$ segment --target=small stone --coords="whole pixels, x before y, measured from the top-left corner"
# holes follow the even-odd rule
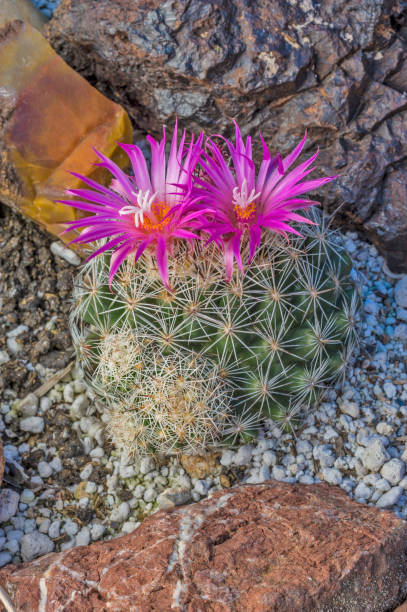
[[[104,534],[106,529],[104,525],[99,523],[96,523],[91,526],[90,530],[92,539],[93,540],[95,541],[100,539],[103,535]]]
[[[207,495],[210,485],[206,480],[197,480],[194,485],[194,489],[200,496],[204,496]]]
[[[44,461],[40,461],[38,464],[37,468],[41,478],[48,478],[52,473],[52,469],[48,463]]]
[[[387,397],[387,398],[392,399],[396,396],[397,392],[397,390],[394,384],[390,382],[385,382],[383,386],[384,391]]]
[[[93,471],[93,467],[92,463],[88,463],[82,470],[80,473],[80,477],[83,481],[87,481],[90,477]]]
[[[181,455],[181,463],[190,478],[204,479],[213,474],[217,467],[218,454],[213,454],[213,453],[205,456],[193,455]]]
[[[380,491],[381,492],[385,492],[389,490],[391,488],[389,483],[386,479],[382,478],[380,478],[374,485],[376,490]]]
[[[53,402],[51,398],[45,396],[40,399],[40,408],[43,414],[49,411],[52,406]]]
[[[299,478],[299,482],[303,484],[314,484],[315,480],[314,479],[311,475],[307,474],[305,474]]]
[[[359,407],[355,402],[344,399],[339,405],[341,412],[350,416],[355,419],[359,417],[360,411]]]
[[[8,531],[7,534],[7,538],[9,541],[14,540],[15,540],[18,542],[21,540],[24,534],[24,531],[17,529],[12,530]]]
[[[44,418],[36,416],[31,416],[20,420],[19,426],[22,431],[33,433],[39,433],[43,432],[44,428]]]
[[[60,527],[61,521],[59,520],[54,520],[50,525],[48,530],[48,534],[50,538],[58,538],[60,535]]]
[[[390,435],[393,431],[393,427],[389,424],[385,422],[379,422],[376,426],[376,431],[380,434],[386,436]]]
[[[70,249],[66,247],[60,242],[52,242],[50,248],[51,252],[55,255],[63,259],[69,263],[74,266],[79,266],[81,262],[80,257]]]
[[[156,467],[154,459],[151,457],[145,457],[141,459],[140,463],[139,472],[144,475],[147,474],[152,471],[155,470]]]
[[[89,544],[90,540],[90,533],[89,528],[85,526],[78,532],[76,536],[75,541],[76,546],[86,546]]]
[[[18,505],[20,497],[17,492],[10,489],[5,488],[5,489],[0,490],[0,523],[6,522],[17,513]]]
[[[338,469],[334,468],[323,468],[322,473],[324,480],[330,484],[337,485],[341,483],[342,479],[342,475],[340,471]]]
[[[407,275],[406,275],[398,281],[395,286],[394,293],[394,297],[397,305],[403,308],[407,308]]]
[[[132,521],[127,521],[123,524],[122,528],[122,532],[129,534],[130,533],[136,529],[140,524],[140,522]]]
[[[275,452],[271,450],[268,450],[263,453],[262,457],[262,461],[265,466],[267,466],[276,465],[277,461],[277,456]]]
[[[65,533],[70,536],[73,536],[77,534],[79,529],[77,523],[71,519],[67,519],[64,524],[63,529],[64,533]]]
[[[89,452],[89,455],[93,458],[100,458],[104,456],[104,450],[103,448],[98,446]]]
[[[39,531],[42,533],[49,534],[49,528],[51,524],[51,523],[50,519],[46,518],[44,518],[39,527]]]
[[[11,552],[13,554],[15,554],[19,552],[20,546],[18,541],[14,540],[10,540],[9,542],[8,540],[4,546],[4,548]]]
[[[250,445],[244,445],[238,448],[238,450],[234,457],[234,463],[237,465],[248,465],[250,462],[252,455],[253,447]]]
[[[12,354],[12,355],[16,355],[20,352],[22,347],[20,343],[14,338],[8,338],[7,341],[7,347]]]
[[[24,562],[30,561],[40,556],[44,555],[53,551],[55,546],[53,541],[48,536],[37,531],[35,531],[24,535],[21,541],[21,555]]]
[[[22,503],[30,504],[30,503],[34,501],[35,497],[34,492],[30,489],[24,489],[21,495],[20,499]]]
[[[0,567],[4,567],[4,566],[12,561],[12,555],[8,552],[3,551],[1,552],[0,553]]]
[[[125,479],[134,477],[136,474],[136,469],[134,465],[131,465],[127,466],[120,466],[120,477]]]
[[[8,338],[15,338],[22,334],[23,333],[29,330],[29,328],[25,325],[21,324],[15,328],[7,333],[6,336]]]
[[[128,503],[126,502],[122,502],[118,507],[113,509],[110,515],[110,520],[113,521],[123,522],[127,519],[130,513],[130,507]]]
[[[0,352],[0,366],[3,365],[9,361],[10,361],[10,357],[6,351],[2,350]],[[1,568],[1,564],[0,566]]]
[[[387,480],[391,485],[397,485],[403,477],[406,471],[405,464],[401,459],[394,458],[384,464],[380,472],[381,476]]]
[[[55,457],[49,462],[49,466],[53,469],[52,470],[58,473],[62,471],[62,463],[60,458],[59,457]]]
[[[151,487],[148,487],[145,491],[143,498],[144,498],[144,501],[148,503],[153,501],[156,497],[157,495],[155,489]]]
[[[87,494],[91,494],[91,495],[97,492],[97,486],[95,482],[89,481],[86,485],[85,491]]]
[[[77,418],[85,417],[86,411],[89,405],[89,399],[84,393],[75,398],[70,407],[70,411],[71,415]]]
[[[231,465],[233,463],[234,453],[233,451],[229,449],[225,449],[222,453],[220,461],[221,465],[227,467]]]
[[[65,402],[71,404],[74,400],[74,391],[73,387],[71,383],[69,383],[64,386],[63,393],[63,397]]]
[[[136,499],[141,499],[143,496],[145,491],[145,487],[144,486],[139,484],[139,485],[136,486],[133,492],[133,494]]]
[[[30,519],[26,519],[24,522],[24,532],[26,533],[30,533],[36,530],[36,522],[34,518]]]
[[[176,487],[172,487],[163,491],[157,498],[157,502],[158,506],[162,509],[170,509],[176,506],[183,505],[187,503],[191,500],[191,491],[188,489],[183,489]]]
[[[381,508],[387,508],[392,506],[396,504],[399,500],[402,494],[403,490],[401,486],[391,487],[391,489],[385,493],[377,500],[376,505]]]
[[[384,445],[382,440],[375,439],[371,441],[365,449],[362,455],[362,462],[365,468],[373,472],[378,472],[387,459],[391,459]]]
[[[272,470],[272,476],[275,480],[280,481],[284,481],[286,477],[286,473],[284,468],[280,466],[276,465],[275,465]]]
[[[361,481],[356,487],[354,490],[354,494],[355,498],[369,500],[373,492],[371,488]]]
[[[36,415],[38,409],[39,401],[38,396],[33,393],[29,393],[18,405],[18,411],[25,417],[31,417]]]

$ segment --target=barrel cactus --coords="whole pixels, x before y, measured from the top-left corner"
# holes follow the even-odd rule
[[[80,362],[93,389],[106,400],[110,413],[109,429],[115,443],[129,453],[200,453],[217,444],[233,444],[253,438],[262,419],[273,419],[285,427],[292,427],[343,376],[357,339],[355,323],[360,300],[351,277],[352,264],[341,239],[310,200],[296,198],[298,194],[310,191],[331,178],[302,182],[315,156],[288,173],[305,141],[288,158],[271,157],[264,142],[264,159],[256,182],[249,138],[244,145],[237,127],[235,146],[229,143],[230,165],[226,164],[223,153],[212,141],[204,152],[201,137],[184,151],[184,141],[178,146],[175,132],[167,163],[164,140],[159,144],[150,138],[152,149],[151,179],[139,148],[125,145],[133,165],[134,177],[125,175],[105,157],[102,161],[115,177],[109,189],[85,179],[92,190],[71,190],[74,200],[64,200],[96,215],[71,223],[68,229],[85,227],[76,242],[97,242],[97,248],[76,279],[71,320],[72,334]],[[293,210],[304,209],[301,216]]]

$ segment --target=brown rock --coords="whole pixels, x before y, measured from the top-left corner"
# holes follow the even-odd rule
[[[45,29],[50,41],[69,63],[117,101],[123,104],[139,125],[157,133],[161,123],[172,123],[177,115],[185,127],[230,135],[233,129],[231,118],[236,118],[245,131],[256,133],[261,128],[267,140],[284,153],[298,142],[307,126],[311,150],[320,145],[323,171],[340,174],[340,178],[325,189],[327,209],[334,210],[342,202],[341,217],[345,225],[367,231],[396,271],[407,270],[407,242],[405,236],[407,209],[397,198],[398,188],[390,186],[388,178],[407,155],[407,28],[404,14],[397,2],[380,0],[373,5],[355,0],[329,0],[319,3],[306,3],[260,0],[224,0],[217,2],[176,0],[167,4],[157,0],[136,3],[131,0],[64,0]],[[381,217],[390,218],[391,223],[381,223]]]
[[[107,179],[108,175],[93,166],[97,158],[92,146],[120,163],[124,162],[124,156],[116,141],[130,142],[131,138],[131,128],[128,116],[123,109],[103,96],[65,63],[54,51],[38,31],[27,23],[12,21],[0,30],[0,200],[32,218],[56,235],[60,235],[64,227],[64,222],[77,218],[80,213],[75,209],[54,202],[64,196],[65,189],[79,186],[81,181],[67,172],[73,171],[102,180]],[[62,239],[69,240],[68,235],[64,234]]]
[[[113,540],[46,556],[21,566],[8,566],[0,571],[0,580],[18,610],[101,612],[107,610],[139,612],[182,610],[193,612],[308,612],[383,612],[390,610],[403,600],[407,590],[406,578],[407,524],[393,514],[351,501],[341,489],[327,485],[303,485],[271,482],[264,485],[243,486],[218,493],[205,501],[168,512],[162,511],[148,518],[130,535]]]
[[[181,455],[181,464],[191,478],[203,479],[210,475],[215,475],[220,472],[219,453],[209,454],[207,456],[191,455]]]

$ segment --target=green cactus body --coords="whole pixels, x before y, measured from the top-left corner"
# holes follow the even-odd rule
[[[136,266],[130,261],[123,264],[110,289],[108,285],[108,255],[96,258],[84,266],[77,280],[71,320],[75,344],[90,385],[109,402],[112,416],[110,430],[116,443],[131,452],[200,452],[219,441],[236,442],[254,437],[259,420],[271,418],[288,427],[319,401],[325,391],[341,378],[356,342],[355,321],[359,305],[358,295],[350,276],[351,263],[338,234],[328,229],[322,216],[314,211],[307,213],[317,224],[300,228],[305,235],[287,241],[270,232],[243,275],[238,270],[228,284],[223,277],[223,259],[217,249],[196,244],[193,253],[181,245],[170,263],[170,292],[164,289],[152,257],[147,256]],[[176,389],[176,380],[185,382],[184,393]],[[193,422],[187,424],[189,413]]]

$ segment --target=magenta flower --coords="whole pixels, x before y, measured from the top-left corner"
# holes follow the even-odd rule
[[[66,192],[77,199],[60,202],[94,214],[67,224],[67,231],[83,228],[79,237],[71,242],[88,243],[107,238],[107,242],[93,253],[89,259],[113,248],[109,278],[110,285],[123,260],[132,255],[135,263],[149,246],[155,248],[157,265],[164,283],[168,288],[168,264],[167,253],[171,251],[173,239],[185,239],[189,242],[200,237],[192,231],[198,225],[198,220],[206,211],[199,208],[192,194],[192,174],[201,154],[202,133],[195,143],[193,137],[189,145],[185,145],[185,130],[178,147],[176,124],[167,161],[165,151],[165,128],[161,143],[147,135],[152,154],[151,172],[149,172],[144,155],[138,146],[129,144],[119,144],[131,160],[134,176],[129,176],[107,157],[96,151],[101,162],[95,165],[108,169],[114,178],[108,188],[86,177],[72,172],[92,189],[71,189]]]
[[[315,168],[311,166],[319,152],[289,172],[288,171],[300,154],[306,141],[306,135],[293,151],[282,160],[279,154],[272,159],[269,150],[260,133],[263,150],[263,158],[256,177],[256,169],[252,157],[251,136],[244,143],[238,126],[235,122],[236,134],[236,145],[225,139],[231,157],[232,167],[228,166],[219,148],[212,140],[208,140],[208,151],[200,162],[204,175],[194,181],[199,186],[194,190],[201,202],[216,211],[200,227],[209,233],[209,242],[213,241],[224,246],[226,273],[226,277],[229,281],[233,272],[233,265],[235,258],[239,267],[243,270],[241,255],[241,239],[247,232],[249,236],[249,263],[261,241],[262,229],[269,229],[285,236],[289,233],[300,235],[298,231],[289,225],[290,222],[312,223],[308,219],[294,212],[320,203],[309,199],[297,198],[302,194],[312,191],[337,177],[327,177],[306,181],[302,180]]]

